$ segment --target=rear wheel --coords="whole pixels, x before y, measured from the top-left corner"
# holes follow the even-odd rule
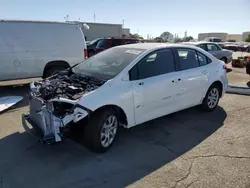
[[[228,58],[224,57],[220,59],[225,63],[227,63],[227,59]]]
[[[114,140],[115,140],[118,128],[119,122],[118,116],[116,112],[112,109],[105,109],[100,111],[93,114],[85,128],[84,133],[84,137],[86,145],[90,150],[95,152],[102,153],[107,151],[113,144]]]
[[[88,57],[90,57],[94,55],[95,55],[94,51],[92,50],[88,52]]]
[[[214,110],[217,106],[219,102],[220,97],[221,89],[218,85],[219,84],[213,84],[208,90],[206,95],[204,99],[203,98],[202,107],[204,111],[206,111],[210,112]]]

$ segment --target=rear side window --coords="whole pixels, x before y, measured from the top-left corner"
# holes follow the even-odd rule
[[[121,39],[113,39],[112,42],[112,47],[122,45],[123,44],[123,40]]]
[[[204,55],[199,52],[197,52],[198,58],[200,65],[201,66],[208,64],[208,58]]]
[[[99,48],[106,48],[108,43],[108,39],[103,39],[98,42],[96,47]]]
[[[197,67],[199,66],[199,61],[195,50],[189,49],[177,49],[177,57],[179,60],[180,66],[180,70],[185,70]]]
[[[175,70],[175,64],[173,54],[171,49],[166,49],[160,51],[154,52],[147,56],[134,67],[131,69],[130,74],[130,80],[143,79],[160,75],[172,72],[176,71]]]

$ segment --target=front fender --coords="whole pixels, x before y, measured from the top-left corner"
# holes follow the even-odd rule
[[[133,97],[132,88],[130,82],[122,82],[115,84],[113,84],[108,82],[96,90],[89,93],[81,97],[79,101],[78,100],[78,105],[80,105],[93,111],[103,106],[110,105],[115,105],[121,108],[125,113],[127,117],[128,125],[132,125],[135,123],[134,120],[134,110]]]

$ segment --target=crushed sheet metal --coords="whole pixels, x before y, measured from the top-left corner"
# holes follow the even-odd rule
[[[250,95],[250,88],[246,87],[231,86],[229,84],[226,92],[228,93],[235,94]]]
[[[8,96],[4,97],[0,97],[0,112],[1,112],[9,108],[22,100],[24,98],[21,96]]]

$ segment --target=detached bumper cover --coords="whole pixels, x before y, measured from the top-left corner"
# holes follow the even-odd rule
[[[53,108],[52,103],[49,103],[43,104],[38,100],[36,98],[32,98],[30,101],[30,114],[28,115],[22,115],[22,125],[25,130],[32,135],[35,136],[41,140],[46,143],[51,143],[58,142],[62,141],[65,131],[67,132],[68,125],[72,122],[76,123],[77,122],[86,117],[89,113],[88,109],[85,108],[78,105],[75,105],[72,113],[68,114],[66,114],[62,117],[58,117],[53,114]]]
[[[22,125],[26,132],[33,136],[34,136],[41,140],[43,139],[44,135],[42,132],[42,131],[38,126],[31,122],[29,115],[26,115],[22,114]],[[28,124],[31,126],[30,128],[28,125]]]

